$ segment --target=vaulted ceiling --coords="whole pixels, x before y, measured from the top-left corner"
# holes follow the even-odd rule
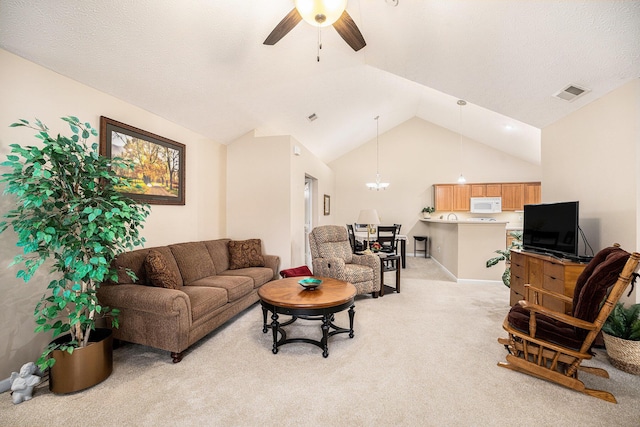
[[[540,129],[640,75],[640,1],[449,0],[349,0],[347,10],[365,37],[367,46],[355,53],[330,26],[321,31],[322,50],[318,51],[318,30],[303,21],[274,46],[263,45],[264,39],[293,7],[293,0],[151,0],[121,1],[83,0],[40,1],[0,0],[0,47],[75,80],[115,96],[224,144],[254,129],[260,134],[290,134],[327,163],[375,137],[377,115],[382,133],[415,116],[434,123],[531,162],[540,162]],[[587,88],[591,91],[571,103],[552,96],[570,83]],[[455,102],[464,98],[469,104],[461,109]],[[312,113],[317,115],[315,122],[307,119]]]

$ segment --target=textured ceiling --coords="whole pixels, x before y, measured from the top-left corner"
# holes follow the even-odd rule
[[[0,47],[78,81],[122,99],[225,144],[254,129],[261,134],[290,134],[327,163],[375,137],[375,116],[380,116],[380,133],[417,116],[534,163],[540,162],[540,129],[640,75],[640,1],[449,0],[400,0],[397,8],[388,0],[349,0],[347,9],[367,40],[367,46],[356,53],[329,27],[321,31],[323,48],[316,62],[318,31],[303,21],[274,46],[263,46],[264,39],[293,6],[292,0],[194,0],[188,1],[160,0],[113,1],[93,0],[28,1],[0,0]],[[571,103],[551,97],[569,83],[592,89],[588,94]],[[470,103],[461,112],[455,101],[461,97]],[[314,112],[319,119],[310,123],[306,118]]]

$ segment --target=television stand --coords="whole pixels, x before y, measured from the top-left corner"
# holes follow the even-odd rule
[[[578,276],[585,270],[586,264],[566,259],[560,259],[554,256],[513,249],[511,253],[510,305],[513,305],[524,298],[524,284],[553,291],[572,298]],[[566,304],[555,299],[542,297],[541,305],[553,310],[568,313],[572,310],[571,304]]]

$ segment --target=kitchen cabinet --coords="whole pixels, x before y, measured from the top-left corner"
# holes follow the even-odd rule
[[[454,185],[453,188],[453,211],[470,211],[470,205],[471,189],[470,185]]]
[[[524,183],[503,183],[501,187],[502,195],[502,211],[509,211],[522,210],[524,203]]]
[[[504,183],[501,185],[502,189],[502,207],[503,211],[508,211],[523,210],[525,204],[536,204],[541,202],[541,184],[538,182],[532,182],[530,183]]]
[[[502,185],[500,184],[486,184],[486,197],[501,197],[502,195]]]
[[[486,187],[488,187],[484,184],[472,184],[470,185],[471,189],[471,197],[487,197],[486,194]]]
[[[541,202],[541,183],[524,183],[524,204],[537,204]]]
[[[557,259],[549,256],[518,250],[511,250],[511,261],[510,304],[513,305],[524,298],[524,285],[529,284],[535,287],[550,290],[569,297],[573,297],[576,282],[578,277],[587,265],[566,260]],[[567,303],[543,296],[541,305],[555,311],[570,313],[572,308],[570,303]]]
[[[434,206],[436,211],[449,211],[453,210],[453,185],[434,185],[434,191],[435,201]]]
[[[470,211],[470,197],[502,197],[502,211],[508,211],[523,210],[525,204],[533,204],[540,203],[541,199],[541,184],[538,182],[531,182],[521,183],[484,183],[462,184],[434,184],[434,206],[437,211]]]

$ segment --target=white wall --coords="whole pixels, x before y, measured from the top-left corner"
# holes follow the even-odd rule
[[[59,117],[74,115],[98,128],[100,115],[114,119],[182,143],[186,145],[186,206],[153,206],[142,233],[147,241],[147,247],[185,241],[218,238],[226,235],[225,199],[226,195],[226,147],[207,138],[118,99],[50,71],[5,51],[0,49],[0,91],[3,99],[0,103],[0,159],[4,160],[9,151],[9,143],[36,145],[38,141],[33,136],[34,132],[24,128],[8,128],[10,124],[22,118],[30,121],[37,117],[51,128],[52,132],[69,133],[68,127]],[[16,269],[5,268],[17,252],[15,234],[9,230],[0,236],[0,326],[0,379],[7,377],[13,371],[17,371],[23,363],[35,360],[49,339],[45,334],[34,334],[33,309],[49,282],[45,269],[27,284],[15,278]],[[0,215],[13,207],[14,198],[3,195],[0,201]]]
[[[336,199],[334,195],[335,183],[334,173],[332,169],[306,149],[302,144],[293,139],[290,154],[295,144],[300,150],[300,156],[292,155],[291,196],[292,201],[291,208],[291,256],[290,267],[305,265],[305,245],[304,220],[305,214],[304,187],[305,177],[309,176],[315,180],[312,204],[312,226],[333,224]],[[330,196],[330,215],[324,215],[324,194]]]
[[[580,201],[580,225],[595,252],[615,242],[620,243],[624,249],[631,251],[638,250],[640,240],[638,223],[640,219],[639,196],[640,165],[638,155],[640,144],[640,79],[636,79],[547,127],[542,130],[543,202],[574,200]]]
[[[374,139],[330,163],[336,177],[337,207],[333,224],[355,223],[361,209],[376,208],[384,224],[402,223],[401,233],[409,235],[407,251],[413,251],[413,234],[425,234],[426,226],[419,221],[421,208],[434,205],[432,184],[455,183],[461,171],[469,182],[500,182],[541,181],[541,167],[516,158],[469,139],[463,138],[463,155],[460,157],[460,140],[458,134],[418,118],[413,118],[379,136],[380,154],[379,170],[383,181],[391,183],[386,191],[369,191],[364,184],[375,180],[376,164],[376,140]]]
[[[262,238],[265,253],[281,256],[281,269],[303,265],[305,244],[304,239],[304,217],[305,209],[304,190],[305,176],[310,176],[316,179],[313,217],[315,225],[329,223],[331,217],[322,215],[323,194],[333,194],[334,181],[332,170],[308,151],[305,147],[290,136],[276,136],[260,137],[251,132],[233,141],[228,148],[227,228],[229,237],[235,239]],[[294,155],[293,150],[294,145],[300,148],[300,156]]]

